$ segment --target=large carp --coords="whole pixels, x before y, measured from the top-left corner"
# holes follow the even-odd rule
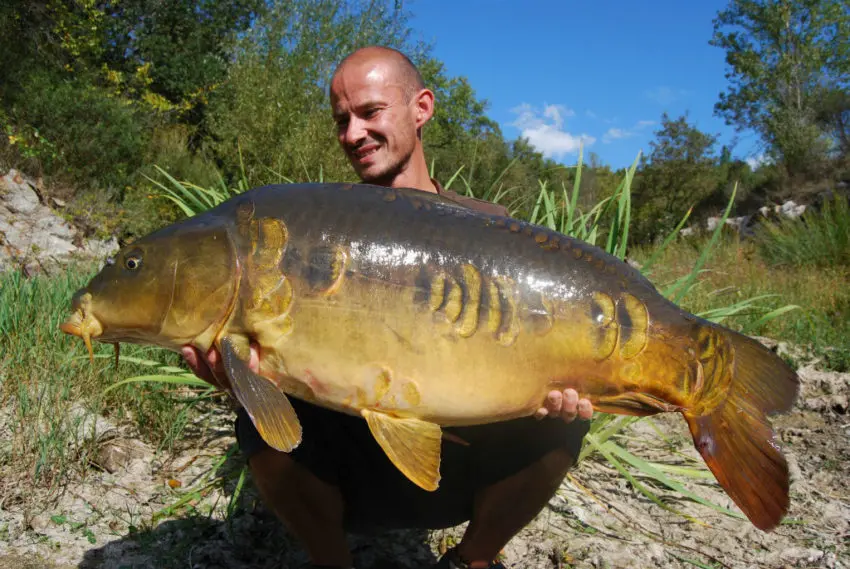
[[[441,427],[480,424],[533,415],[550,390],[572,387],[602,412],[641,415],[679,411],[687,421],[696,447],[724,489],[758,529],[772,530],[786,513],[789,504],[787,466],[767,416],[791,408],[800,384],[795,373],[778,357],[753,339],[689,314],[664,298],[640,272],[596,247],[545,228],[464,208],[432,193],[345,183],[264,186],[237,196],[211,210],[162,229],[123,248],[73,300],[73,312],[61,329],[90,341],[150,344],[177,351],[184,344],[219,349],[235,396],[248,411],[263,438],[274,448],[287,452],[300,444],[302,428],[286,394],[364,418],[384,452],[411,481],[430,491],[439,485]],[[251,340],[261,349],[259,375],[247,367]]]

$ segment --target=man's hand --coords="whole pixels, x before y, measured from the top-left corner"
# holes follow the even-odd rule
[[[186,345],[181,348],[181,352],[188,366],[195,375],[223,391],[230,392],[231,388],[229,381],[224,371],[221,356],[217,349],[213,347],[204,355],[195,346]],[[252,342],[250,348],[249,368],[257,374],[259,371],[259,347]]]
[[[563,391],[563,392],[555,390],[549,392],[543,406],[533,415],[538,419],[542,419],[546,417],[559,418],[569,423],[578,418],[584,420],[589,420],[592,416],[593,410],[591,402],[586,399],[579,400],[578,392],[571,388]]]

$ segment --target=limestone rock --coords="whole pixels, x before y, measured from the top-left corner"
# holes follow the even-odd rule
[[[35,272],[48,265],[59,264],[75,259],[103,258],[118,249],[117,239],[105,241],[83,239],[71,225],[40,200],[37,190],[39,183],[13,169],[0,178],[0,272],[22,266],[29,272]],[[61,200],[53,199],[53,203],[60,207],[66,205]]]

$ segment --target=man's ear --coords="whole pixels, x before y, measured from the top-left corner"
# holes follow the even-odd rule
[[[428,89],[422,89],[414,98],[416,116],[416,124],[417,130],[419,129],[432,118],[434,110],[434,105],[435,97],[433,92]]]

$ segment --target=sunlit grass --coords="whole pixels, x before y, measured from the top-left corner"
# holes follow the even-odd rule
[[[0,409],[10,410],[13,416],[5,417],[6,431],[0,444],[0,477],[7,481],[30,483],[47,490],[56,489],[69,475],[82,476],[94,458],[96,446],[83,426],[91,423],[91,415],[99,414],[117,425],[132,422],[148,442],[163,448],[173,446],[188,422],[192,396],[183,390],[170,390],[151,384],[121,388],[107,394],[105,389],[114,383],[116,376],[136,376],[155,358],[157,366],[179,366],[178,358],[159,349],[128,345],[122,347],[122,358],[116,370],[110,347],[96,344],[98,356],[93,366],[82,343],[60,331],[58,327],[68,314],[71,296],[96,273],[99,267],[87,264],[70,266],[58,274],[24,277],[21,270],[0,274]]]
[[[841,266],[821,268],[813,265],[787,266],[774,266],[763,259],[755,242],[742,240],[728,233],[720,242],[703,271],[697,284],[682,301],[683,308],[695,313],[708,313],[720,306],[730,305],[745,299],[758,299],[759,310],[747,307],[717,320],[724,325],[752,335],[763,336],[792,343],[823,359],[826,368],[847,372],[850,356],[850,268]],[[653,279],[663,286],[677,281],[689,272],[695,259],[705,247],[702,239],[677,241],[662,253],[654,270]],[[641,247],[632,250],[632,257],[639,262],[656,253],[652,249]],[[783,310],[789,306],[798,307],[763,321],[764,314]]]
[[[847,197],[836,195],[824,202],[822,211],[817,211],[810,208],[798,219],[782,218],[778,221],[767,222],[762,224],[757,234],[756,241],[759,252],[766,262],[774,266],[791,266],[796,267],[807,266],[825,268],[842,266],[850,268],[850,204]]]

